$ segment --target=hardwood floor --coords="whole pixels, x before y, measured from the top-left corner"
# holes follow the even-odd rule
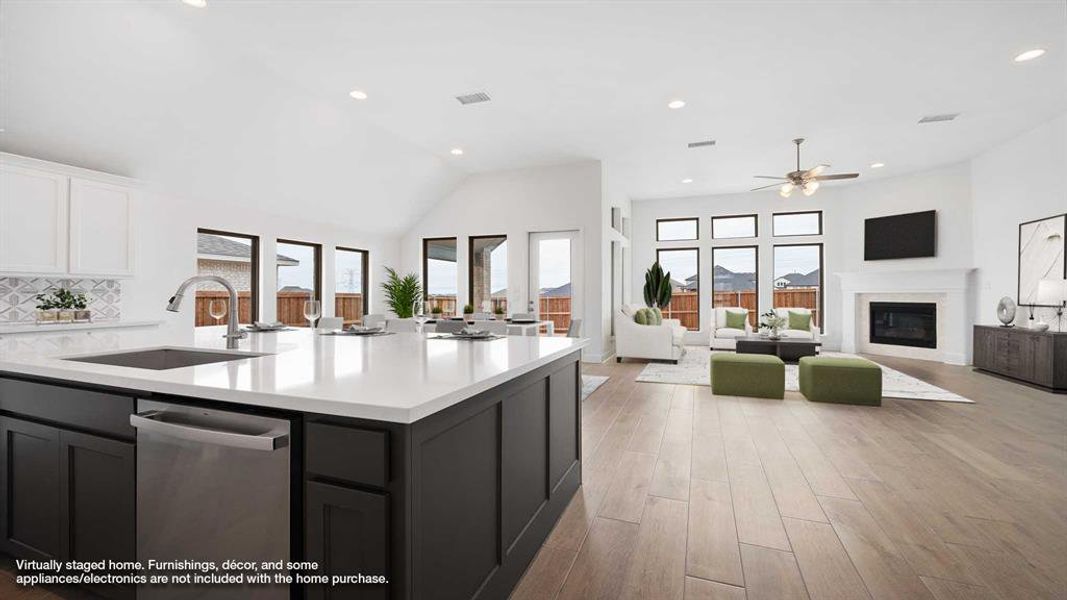
[[[888,399],[881,408],[813,404],[793,392],[783,401],[711,395],[711,388],[634,382],[644,363],[585,365],[585,373],[611,376],[609,381],[583,403],[584,485],[515,591],[513,598],[782,599],[1006,599],[1067,598],[1067,398],[958,367],[922,361],[877,357],[881,363],[975,400],[976,405]]]
[[[1050,394],[960,367],[879,357],[879,362],[976,400],[976,405],[888,399],[881,408],[815,404],[792,392],[782,401],[712,395],[709,388],[634,382],[643,363],[586,365],[585,372],[611,376],[583,405],[583,485],[514,593],[513,598],[741,600],[802,598],[821,599],[886,598],[952,600],[1067,598],[1067,396]],[[10,578],[14,565],[0,561],[0,598],[81,598],[76,590],[18,590]]]

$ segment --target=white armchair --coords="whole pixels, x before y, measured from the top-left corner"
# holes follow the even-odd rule
[[[662,325],[642,325],[635,322],[633,316],[639,306],[627,305],[614,314],[616,355],[617,361],[626,358],[678,361],[684,353],[684,335],[687,330],[677,319],[663,319]]]
[[[748,316],[748,309],[737,307],[717,307],[712,310],[711,331],[711,350],[733,350],[736,346],[736,338],[748,336],[753,332]],[[744,313],[744,328],[733,328],[727,327],[727,312],[736,313]]]
[[[809,320],[810,326],[808,330],[789,329],[787,324],[785,328],[779,331],[782,338],[809,339],[818,342],[820,336],[818,327],[813,318]],[[795,307],[782,307],[774,309],[777,314],[788,321],[789,316],[788,312],[811,314],[811,309]]]

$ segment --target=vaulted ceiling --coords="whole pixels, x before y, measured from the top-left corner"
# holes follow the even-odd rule
[[[792,137],[807,137],[804,163],[829,162],[836,171],[860,171],[862,181],[960,161],[1067,110],[1067,16],[1062,2],[913,3],[833,2],[462,3],[250,2],[211,0],[203,10],[178,2],[5,2],[0,7],[0,148],[164,181],[198,195],[215,194],[277,210],[300,210],[400,230],[468,173],[589,159],[608,162],[620,192],[635,198],[741,191],[756,186],[752,174],[779,174],[793,167]],[[1042,46],[1048,55],[1027,64],[1011,61],[1018,51]],[[463,107],[453,96],[483,90],[492,101]],[[917,125],[920,116],[961,112],[953,122]],[[715,138],[716,146],[688,150],[687,142]],[[688,104],[678,111],[665,106],[678,97]],[[349,98],[352,88],[367,92],[366,101]]]

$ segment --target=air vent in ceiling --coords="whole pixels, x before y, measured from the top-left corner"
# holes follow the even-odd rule
[[[490,101],[490,96],[484,92],[475,92],[473,93],[465,94],[457,96],[456,99],[463,105],[481,103]]]
[[[703,147],[712,146],[716,145],[716,140],[712,140],[704,140],[695,142],[691,142],[687,144],[688,148],[698,148]]]
[[[945,114],[928,115],[921,118],[917,123],[921,124],[938,122],[951,121],[957,118],[961,113],[947,113]]]

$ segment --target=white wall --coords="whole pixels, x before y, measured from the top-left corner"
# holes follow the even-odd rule
[[[981,154],[974,159],[972,172],[974,251],[975,263],[979,267],[976,315],[979,323],[996,324],[996,306],[999,298],[1006,296],[1017,299],[1018,255],[1018,227],[1020,223],[1043,218],[1067,212],[1067,113]],[[1047,322],[1054,323],[1055,315],[1053,309],[1042,309]],[[1017,323],[1025,323],[1029,312],[1021,308],[1017,314]]]
[[[508,236],[508,306],[525,308],[529,299],[529,233],[574,230],[582,232],[584,295],[583,301],[584,335],[592,340],[584,355],[587,360],[600,361],[610,353],[609,330],[605,329],[603,282],[606,270],[602,263],[611,256],[602,252],[603,242],[602,204],[603,200],[601,164],[595,160],[561,165],[495,172],[470,176],[428,211],[402,238],[401,270],[422,275],[422,239],[429,237],[457,237],[458,282],[457,287],[459,302],[463,304],[468,296],[468,236],[503,234]]]
[[[334,247],[340,245],[368,250],[370,259],[370,312],[381,312],[385,308],[380,286],[383,275],[382,264],[395,264],[398,258],[398,237],[351,231],[344,228],[303,221],[296,215],[279,215],[222,203],[175,197],[150,186],[140,201],[136,215],[137,247],[136,277],[122,282],[122,313],[125,320],[162,320],[166,328],[188,330],[193,327],[194,315],[190,305],[177,314],[165,311],[165,303],[183,279],[196,273],[196,229],[200,227],[260,236],[260,319],[274,320],[276,308],[274,292],[277,288],[274,260],[277,238],[322,243],[323,316],[333,316]]]
[[[775,191],[656,200],[635,201],[632,239],[634,252],[631,295],[639,302],[642,296],[643,272],[655,261],[655,248],[696,247],[700,248],[701,314],[701,332],[688,335],[688,343],[707,343],[711,311],[712,246],[759,246],[760,313],[770,309],[773,274],[773,247],[776,243],[824,243],[824,305],[826,310],[824,343],[829,350],[839,347],[842,323],[840,283],[832,273],[875,269],[888,271],[909,269],[964,268],[972,266],[969,164],[963,163],[929,171],[871,182],[840,185],[827,184],[811,197],[795,194],[790,199],[781,198]],[[866,217],[938,209],[938,257],[874,262],[863,262],[863,222]],[[774,212],[823,210],[824,236],[771,237],[771,217]],[[759,215],[759,239],[710,240],[710,217],[715,215],[755,214]],[[699,241],[655,242],[655,219],[670,217],[700,217]]]

